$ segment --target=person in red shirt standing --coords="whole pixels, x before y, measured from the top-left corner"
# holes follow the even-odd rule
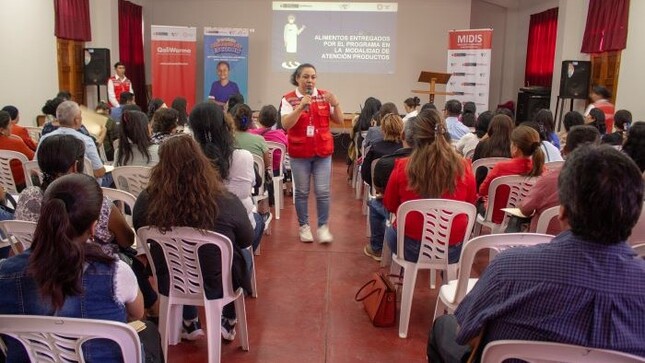
[[[4,111],[0,111],[0,150],[4,150],[20,152],[26,156],[28,160],[33,160],[35,152],[25,145],[21,138],[11,134],[12,127],[11,122],[11,118],[8,112]],[[22,165],[18,160],[12,160],[10,164],[11,166],[13,178],[19,192],[26,186],[25,182],[25,178]]]
[[[317,235],[319,243],[329,243],[334,239],[328,227],[331,169],[331,156],[333,152],[333,139],[330,129],[330,121],[341,125],[343,121],[343,114],[338,100],[335,95],[330,92],[316,88],[317,75],[315,67],[310,64],[306,63],[298,66],[291,77],[291,83],[298,88],[283,96],[280,108],[282,119],[282,126],[287,130],[288,142],[288,150],[295,188],[296,210],[300,227],[299,234],[301,242],[313,242],[313,236],[309,225],[308,214],[308,200],[310,180],[313,176],[314,190],[316,196],[318,225]]]
[[[120,107],[119,100],[121,93],[126,91],[134,94],[134,90],[130,80],[125,76],[125,66],[122,62],[117,62],[114,66],[115,72],[116,74],[109,78],[107,85],[108,97],[109,102],[112,107]]]
[[[420,112],[413,127],[415,146],[410,157],[396,160],[394,168],[386,187],[383,203],[388,211],[396,213],[400,205],[405,201],[427,198],[440,198],[466,202],[474,204],[476,200],[476,187],[475,178],[468,161],[458,154],[451,145],[449,136],[445,122],[436,110],[428,109]],[[423,217],[417,213],[412,213],[406,218],[404,259],[415,262],[418,258],[423,230]],[[468,217],[461,215],[455,218],[449,241],[448,255],[449,263],[458,262]],[[393,252],[397,250],[396,222],[394,228],[389,226],[384,237]]]
[[[11,118],[11,122],[12,126],[11,133],[21,138],[26,145],[33,151],[35,151],[37,147],[36,143],[32,139],[29,135],[28,130],[22,126],[18,125],[20,118],[18,109],[14,106],[9,105],[2,108],[2,110],[8,112]]]

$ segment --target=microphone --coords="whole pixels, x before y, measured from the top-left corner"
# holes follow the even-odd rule
[[[307,88],[306,90],[306,94],[308,95],[312,95],[313,91],[311,88]],[[304,106],[303,111],[309,111],[309,104],[308,104]]]

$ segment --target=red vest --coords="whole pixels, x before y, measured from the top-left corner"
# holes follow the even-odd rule
[[[111,78],[114,88],[115,97],[118,103],[121,93],[124,92],[131,92],[131,84],[130,79],[126,78],[122,81],[115,76],[112,76]]]
[[[302,111],[296,124],[287,131],[288,139],[288,152],[290,157],[301,158],[310,158],[315,156],[322,157],[330,156],[333,152],[334,147],[333,138],[329,126],[331,111],[331,105],[322,98],[326,91],[318,90],[318,95],[312,98],[312,102],[308,110]],[[299,106],[300,100],[295,91],[293,91],[283,96],[294,109]],[[312,124],[315,129],[313,137],[307,137],[307,127]]]
[[[609,102],[610,101],[602,100],[594,103],[594,107],[597,108],[603,112],[605,116],[606,131],[607,135],[613,132],[614,119],[615,109],[614,105]]]

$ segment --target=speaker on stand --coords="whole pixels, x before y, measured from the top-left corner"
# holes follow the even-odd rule
[[[106,48],[84,48],[84,85],[96,85],[97,89],[97,102],[101,101],[100,92],[100,85],[106,85],[110,77],[110,50]]]
[[[559,131],[561,127],[564,110],[565,101],[569,100],[570,104],[569,111],[573,111],[573,101],[576,99],[588,99],[589,85],[591,73],[591,61],[581,61],[567,60],[562,62],[560,85],[560,91],[557,100],[555,118],[557,125],[556,129]]]

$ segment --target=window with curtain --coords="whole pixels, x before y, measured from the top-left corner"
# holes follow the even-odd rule
[[[531,15],[530,20],[525,73],[525,86],[538,86],[551,87],[552,81],[557,33],[558,12],[558,8],[553,8],[543,12]]]
[[[587,19],[581,52],[586,53],[596,53],[620,50],[625,49],[627,37],[629,5],[629,0],[590,0],[587,17]]]
[[[147,97],[145,83],[144,53],[143,42],[143,26],[142,7],[125,0],[119,0],[118,6],[119,24],[119,46],[120,60],[126,67],[126,75],[132,83],[135,95],[136,103],[145,110],[147,106]]]

